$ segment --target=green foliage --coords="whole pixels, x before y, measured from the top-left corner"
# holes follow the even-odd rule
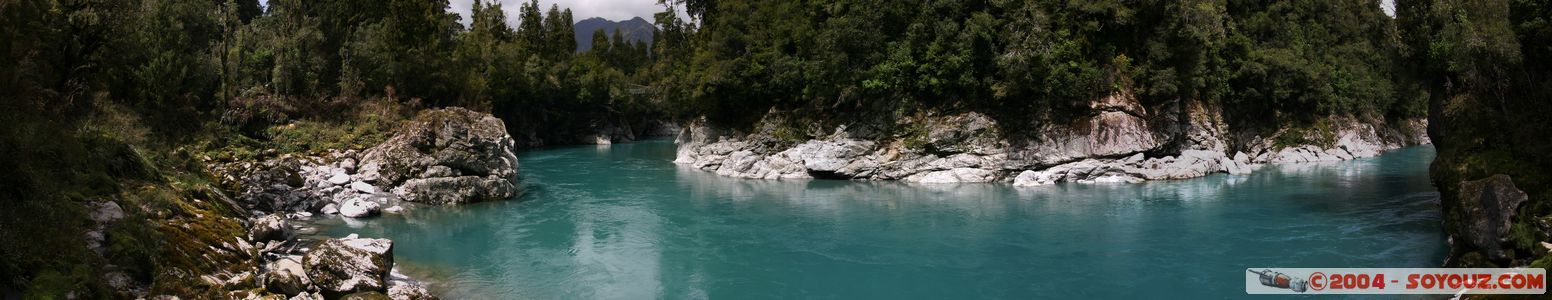
[[[908,125],[908,127],[902,130],[903,135],[900,139],[908,149],[929,153],[933,151],[932,146],[928,138],[929,130],[924,124],[917,122],[913,122]]]
[[[155,261],[158,254],[157,250],[161,246],[157,242],[159,237],[155,231],[139,222],[120,222],[107,229],[105,233],[107,248],[106,258],[122,268],[136,280],[147,282],[151,279],[156,269]],[[138,220],[132,217],[145,217],[141,215],[131,215],[129,220]]]
[[[1273,138],[1274,145],[1277,149],[1289,147],[1296,147],[1304,145],[1316,145],[1324,147],[1332,147],[1336,142],[1336,131],[1331,127],[1329,119],[1320,119],[1309,125],[1291,127],[1284,130]]]
[[[385,141],[400,124],[399,120],[395,120],[373,115],[337,123],[305,120],[286,125],[271,127],[267,133],[271,140],[269,144],[281,153],[308,153],[321,154],[331,150],[357,149],[362,150]]]
[[[56,270],[47,270],[40,272],[23,293],[22,298],[29,299],[72,299],[80,297],[91,297],[90,295],[96,293],[102,293],[104,289],[103,285],[92,280],[94,276],[90,268],[86,266],[76,266],[63,272]]]
[[[1450,259],[1459,266],[1546,264],[1546,250],[1533,242],[1545,239],[1550,234],[1539,227],[1552,212],[1552,187],[1544,183],[1552,179],[1552,162],[1545,154],[1552,150],[1552,144],[1544,136],[1552,127],[1546,116],[1552,113],[1545,100],[1552,97],[1552,71],[1544,67],[1552,62],[1552,23],[1548,24],[1547,17],[1552,11],[1544,1],[1492,0],[1431,0],[1397,2],[1398,28],[1405,58],[1410,62],[1404,84],[1422,90],[1413,97],[1427,97],[1429,110],[1430,136],[1439,152],[1429,174],[1445,197],[1441,203],[1447,216],[1460,214],[1461,206],[1456,198],[1460,182],[1479,179],[1498,174],[1508,175],[1529,198],[1510,221],[1514,225],[1508,237],[1512,243],[1505,244],[1518,255],[1506,261],[1490,261],[1466,245],[1459,245],[1451,252],[1464,253]],[[1453,216],[1445,220],[1445,229],[1456,236],[1470,232],[1454,232],[1465,220]]]
[[[1204,101],[1221,104],[1231,113],[1231,122],[1267,125],[1289,122],[1307,123],[1328,115],[1351,115],[1370,118],[1422,116],[1418,86],[1395,84],[1401,64],[1394,20],[1382,14],[1377,3],[1358,1],[950,1],[899,2],[864,0],[809,2],[723,1],[665,1],[696,7],[692,12],[704,25],[700,28],[674,26],[673,16],[659,16],[664,31],[688,30],[690,54],[660,55],[655,69],[663,74],[654,87],[661,102],[688,109],[672,112],[681,117],[707,116],[712,121],[735,126],[757,120],[770,109],[811,111],[839,118],[907,107],[981,111],[1013,123],[1066,120],[1091,115],[1090,101],[1116,92],[1132,92],[1148,104],[1182,101]]]

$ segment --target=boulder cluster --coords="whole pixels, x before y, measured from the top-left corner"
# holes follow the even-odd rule
[[[310,247],[301,247],[292,224],[283,216],[277,214],[255,218],[249,228],[248,241],[239,240],[239,248],[251,252],[259,261],[256,269],[251,272],[229,276],[231,282],[251,281],[257,290],[241,290],[233,292],[233,298],[257,299],[272,299],[276,297],[283,299],[397,299],[402,300],[435,299],[423,284],[399,273],[394,267],[392,240],[385,239],[361,238],[353,234],[342,238],[330,238],[312,243]]]
[[[312,229],[298,226],[296,220],[304,220],[319,214],[336,214],[348,218],[369,218],[385,213],[400,213],[416,205],[444,205],[508,199],[517,195],[517,162],[512,139],[501,120],[489,115],[460,108],[424,110],[384,142],[364,150],[332,151],[323,155],[284,154],[259,162],[247,161],[209,164],[229,190],[238,191],[232,201],[249,212],[248,234],[233,246],[251,254],[257,261],[255,270],[234,274],[225,274],[208,279],[215,286],[233,286],[232,299],[434,299],[423,285],[397,272],[393,262],[393,240],[361,238],[354,235],[312,241],[298,238],[300,232]]]
[[[501,120],[492,116],[460,108],[446,108],[422,112],[386,141],[364,151],[346,150],[319,156],[287,154],[260,162],[241,162],[222,164],[215,167],[215,174],[223,174],[223,182],[239,191],[236,200],[252,211],[337,214],[354,218],[372,217],[384,212],[399,212],[412,203],[442,205],[507,199],[517,195],[517,161],[512,140]]]

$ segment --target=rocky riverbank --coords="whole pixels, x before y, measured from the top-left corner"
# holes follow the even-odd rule
[[[256,259],[253,270],[212,277],[215,286],[231,286],[232,298],[348,299],[382,297],[393,299],[435,299],[423,285],[399,273],[393,266],[393,241],[352,236],[317,240],[297,239],[312,229],[298,225],[310,219],[336,214],[348,218],[369,218],[385,213],[400,213],[421,205],[446,205],[509,199],[517,194],[518,165],[513,140],[502,121],[489,115],[460,108],[449,108],[421,111],[384,142],[364,150],[332,150],[323,155],[283,154],[261,161],[205,162],[225,190],[234,191],[233,204],[253,216],[247,220],[248,236],[234,247]]]
[[[1247,174],[1268,163],[1296,163],[1345,160],[1373,156],[1381,152],[1406,146],[1429,143],[1425,120],[1406,120],[1393,123],[1362,122],[1354,118],[1333,118],[1320,121],[1315,128],[1277,128],[1273,130],[1231,130],[1219,110],[1194,102],[1147,109],[1129,94],[1121,93],[1090,102],[1093,114],[1071,122],[1026,129],[1007,129],[982,113],[927,114],[889,117],[885,124],[858,122],[808,134],[815,138],[792,140],[790,130],[767,117],[750,133],[714,128],[701,121],[685,126],[675,140],[680,147],[675,162],[726,176],[768,179],[826,178],[838,179],[891,180],[925,183],[1009,182],[1020,187],[1066,182],[1083,183],[1118,182],[1193,178],[1213,173]],[[1009,135],[1010,130],[1033,132],[1028,135]]]
[[[512,139],[506,132],[502,121],[489,115],[459,108],[422,111],[385,142],[363,151],[334,151],[322,156],[284,154],[259,162],[244,161],[212,164],[211,172],[219,176],[223,186],[238,193],[234,198],[247,210],[262,212],[341,214],[348,217],[370,217],[382,212],[400,212],[405,206],[454,204],[507,199],[517,194],[517,162]]]

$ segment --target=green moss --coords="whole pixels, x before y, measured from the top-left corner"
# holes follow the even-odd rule
[[[901,128],[900,139],[904,146],[908,149],[924,152],[931,152],[931,144],[928,137],[929,131],[925,126],[919,123],[911,123]]]
[[[22,299],[97,299],[107,297],[103,293],[105,287],[95,280],[93,269],[88,266],[79,265],[72,268],[67,272],[62,272],[54,270],[46,270],[39,273],[30,283],[23,295]]]
[[[791,126],[777,126],[772,132],[772,136],[786,143],[799,143],[807,139],[806,135],[801,134],[799,129],[794,128]]]
[[[398,120],[391,120],[375,115],[368,115],[358,119],[337,122],[299,121],[289,124],[269,128],[265,133],[270,137],[273,148],[282,153],[311,153],[316,154],[333,149],[364,149],[386,140],[400,123]]]
[[[1552,255],[1545,255],[1540,258],[1530,263],[1528,267],[1535,268],[1552,268]]]
[[[1314,145],[1328,148],[1334,146],[1336,142],[1336,133],[1328,119],[1323,119],[1307,125],[1297,126],[1285,129],[1273,138],[1274,144],[1277,148],[1297,147],[1307,145]]]
[[[1538,239],[1534,227],[1525,223],[1532,218],[1521,218],[1522,222],[1513,223],[1508,234],[1509,239],[1518,249],[1533,249],[1540,248],[1539,243],[1540,239]]]
[[[1447,266],[1448,267],[1477,268],[1495,268],[1499,266],[1490,261],[1487,257],[1479,252],[1473,251],[1461,255],[1458,260],[1452,262],[1453,265]]]

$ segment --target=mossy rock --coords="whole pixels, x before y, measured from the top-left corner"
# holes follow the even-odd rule
[[[318,243],[303,258],[303,268],[312,282],[324,292],[325,296],[335,296],[368,291],[383,291],[388,287],[386,279],[393,265],[392,241],[384,239],[341,238],[337,239],[327,239]]]

